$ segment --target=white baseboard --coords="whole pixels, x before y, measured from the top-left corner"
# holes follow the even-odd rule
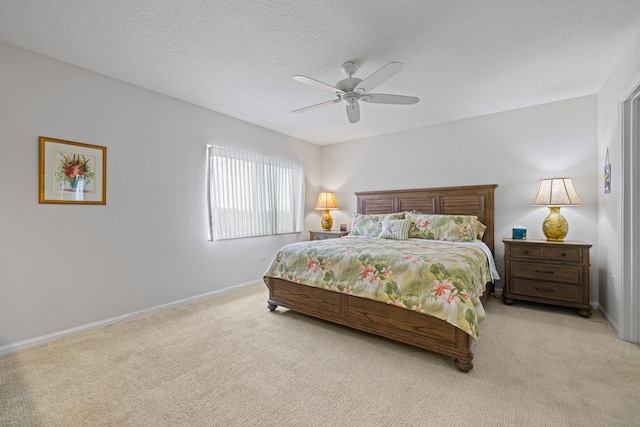
[[[609,316],[607,312],[603,310],[602,305],[601,307],[599,303],[592,303],[592,306],[598,310],[607,321],[614,331],[618,334],[619,334],[618,326],[617,322],[613,321]]]
[[[256,281],[247,282],[222,289],[172,302],[130,313],[95,322],[90,323],[69,329],[5,345],[0,347],[0,355],[6,354],[25,349],[56,340],[81,333],[116,324],[123,321],[137,318],[183,305],[207,299],[227,293],[238,289],[263,283],[261,279]]]

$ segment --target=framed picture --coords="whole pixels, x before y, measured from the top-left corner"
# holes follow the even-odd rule
[[[39,203],[70,204],[85,204],[106,205],[106,160],[107,156],[106,147],[56,139],[40,136],[39,183]]]
[[[609,159],[609,151],[607,146],[605,161],[604,170],[604,193],[606,194],[610,194],[611,192],[611,165]]]

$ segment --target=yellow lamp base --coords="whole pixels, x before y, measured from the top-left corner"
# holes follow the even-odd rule
[[[557,241],[562,242],[568,233],[568,223],[565,218],[561,215],[559,206],[549,206],[550,212],[543,222],[542,229],[544,234],[547,238],[548,241]]]
[[[331,230],[331,229],[333,225],[333,220],[330,214],[328,209],[325,209],[325,212],[321,218],[321,226],[323,230],[327,230],[327,231]]]

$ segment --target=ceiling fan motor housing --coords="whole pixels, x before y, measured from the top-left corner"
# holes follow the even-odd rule
[[[335,88],[345,92],[353,91],[353,89],[363,80],[358,78],[349,77],[342,80],[336,83]]]
[[[353,92],[348,92],[342,95],[341,97],[342,101],[351,106],[355,104],[360,100],[361,96],[361,95],[357,93],[352,91]]]

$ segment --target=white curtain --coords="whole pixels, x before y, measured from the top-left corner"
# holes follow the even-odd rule
[[[271,158],[260,154],[216,146],[208,146],[209,240],[220,240],[296,232],[301,232],[303,227],[304,197],[304,169],[299,163]]]

